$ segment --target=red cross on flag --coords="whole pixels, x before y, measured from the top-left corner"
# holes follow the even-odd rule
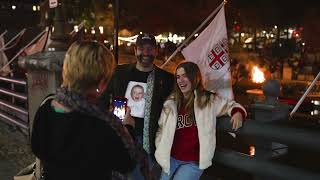
[[[201,71],[204,82],[205,88],[210,91],[215,92],[224,97],[229,99],[233,99],[233,94],[231,82],[230,63],[228,52],[228,43],[225,16],[224,6],[222,6],[218,13],[211,23],[207,26],[195,40],[182,50],[182,53],[186,60],[196,63],[199,67]]]

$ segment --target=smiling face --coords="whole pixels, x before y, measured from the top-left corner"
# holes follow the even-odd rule
[[[153,45],[146,43],[145,44],[138,46],[137,45],[136,51],[136,55],[138,60],[137,62],[139,65],[140,66],[144,68],[148,68],[153,67],[153,62],[157,54],[156,47],[153,46]]]
[[[189,93],[190,93],[192,89],[192,85],[188,77],[187,76],[187,75],[184,68],[182,67],[181,67],[177,69],[176,74],[176,78],[177,84],[180,90],[184,96],[185,97],[187,97]]]

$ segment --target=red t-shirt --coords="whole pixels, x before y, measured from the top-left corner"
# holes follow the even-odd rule
[[[183,107],[181,107],[178,113],[178,119],[173,144],[171,150],[171,156],[176,159],[178,160],[185,161],[199,161],[199,142],[197,126],[195,121],[194,119],[193,123],[186,113],[186,109]]]

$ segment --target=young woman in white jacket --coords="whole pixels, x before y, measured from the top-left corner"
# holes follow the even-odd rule
[[[198,180],[202,174],[203,170],[212,165],[212,159],[214,155],[216,144],[216,117],[227,115],[231,116],[232,129],[236,130],[242,126],[242,121],[246,115],[245,109],[239,104],[234,101],[230,101],[215,94],[205,90],[202,83],[201,73],[197,65],[191,62],[184,62],[178,65],[175,74],[176,79],[175,88],[172,94],[164,104],[159,121],[159,128],[157,133],[155,142],[156,146],[155,157],[160,166],[162,167],[161,180],[173,179],[174,180]]]

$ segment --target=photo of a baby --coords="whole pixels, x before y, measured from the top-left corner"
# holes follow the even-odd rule
[[[144,100],[144,88],[140,85],[136,84],[138,85],[133,86],[131,90],[131,98],[134,100],[132,101],[139,102]]]
[[[125,96],[128,100],[128,105],[131,109],[131,116],[136,117],[143,118],[144,116],[144,112],[145,100],[144,96],[146,92],[146,83],[137,82],[133,81],[130,81],[127,88]]]

